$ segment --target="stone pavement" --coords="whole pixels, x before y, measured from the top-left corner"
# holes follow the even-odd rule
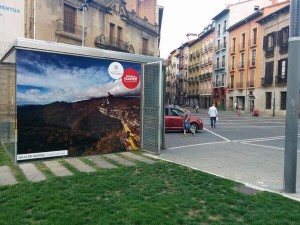
[[[62,164],[66,163],[75,170],[82,172],[88,173],[103,169],[112,169],[124,166],[138,166],[134,161],[138,161],[143,163],[152,164],[156,162],[156,161],[134,153],[128,152],[117,154],[110,154],[104,155],[75,158],[71,158],[51,160],[43,161],[43,164],[56,176],[62,177],[65,176],[71,176],[74,174]],[[24,175],[28,181],[35,182],[39,182],[47,179],[47,176],[38,168],[34,162],[28,162],[26,163],[19,164],[19,167]],[[0,166],[0,186],[17,184],[18,182],[13,172],[9,166]],[[92,163],[88,165],[85,160],[88,160]]]

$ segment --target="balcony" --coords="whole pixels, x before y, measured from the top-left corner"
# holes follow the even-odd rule
[[[212,82],[212,84],[213,88],[217,88],[219,83],[217,82]]]
[[[241,43],[243,44],[239,44],[239,51],[245,51],[245,43]]]
[[[149,49],[142,49],[144,48],[140,49],[139,53],[143,55],[152,56],[154,56],[154,52],[147,50]]]
[[[229,89],[233,89],[234,88],[234,84],[232,83],[231,83],[226,87]]]
[[[218,87],[225,87],[225,82],[223,81],[218,81]]]
[[[269,57],[273,57],[274,55],[274,46],[270,47],[269,46],[266,50],[265,48],[265,57],[268,58]]]
[[[249,40],[249,46],[250,48],[255,47],[256,47],[257,43],[257,39],[253,39]]]
[[[221,69],[220,66],[220,64],[218,63],[216,64],[214,64],[214,70],[218,70]]]
[[[242,82],[237,82],[236,84],[236,88],[239,89],[243,89],[244,85],[245,84],[241,81]]]
[[[276,76],[275,79],[275,83],[278,85],[286,85],[287,83],[287,76],[284,77],[280,76]]]
[[[221,49],[221,45],[216,45],[215,48],[215,52],[219,52]]]
[[[57,34],[72,39],[79,41],[83,40],[82,39],[82,26],[79,26],[77,25],[61,19],[57,19],[59,20],[56,20],[57,28],[55,32]],[[84,32],[85,38],[87,35],[87,27],[86,29],[85,27]]]
[[[224,42],[221,44],[221,49],[224,50],[226,50],[227,44],[228,43]]]
[[[243,70],[245,67],[245,63],[243,62],[239,62],[238,64],[238,68],[239,70]]]
[[[235,54],[236,52],[236,48],[234,47],[230,47],[229,52],[230,50],[230,54]]]
[[[235,64],[231,64],[233,65],[230,65],[230,71],[234,71],[235,69]]]
[[[250,59],[248,63],[249,67],[250,68],[257,66],[256,65],[256,60],[254,59],[251,60]]]
[[[118,51],[130,53],[135,54],[135,51],[132,45],[131,45],[127,42],[123,41],[123,40],[111,37],[106,37],[104,36],[106,35],[102,34],[98,36],[97,36],[94,43],[96,47],[103,49]],[[153,56],[153,52],[152,55],[150,56]],[[140,54],[142,54],[141,51]],[[173,64],[169,65],[172,66],[172,65]],[[145,53],[144,55],[146,55]]]
[[[269,76],[271,77],[267,77],[261,78],[261,86],[267,87],[265,86],[271,86],[273,83],[273,76]]]
[[[247,87],[250,88],[254,87],[254,80],[251,80],[247,81]]]
[[[284,43],[283,43],[278,47],[280,47],[279,51],[281,55],[282,54],[288,53],[288,42]]]

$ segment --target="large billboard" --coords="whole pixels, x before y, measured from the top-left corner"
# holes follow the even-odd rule
[[[25,50],[17,50],[16,55],[17,99],[17,161],[31,159],[65,155],[70,156],[76,156],[116,152],[139,149],[140,137],[140,92],[141,64],[129,62],[59,54]]]
[[[7,48],[16,38],[20,37],[24,37],[24,28],[25,24],[24,13],[24,0],[0,0],[0,23],[1,27],[0,38],[0,55],[2,55]]]

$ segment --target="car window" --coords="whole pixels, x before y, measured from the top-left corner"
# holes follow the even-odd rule
[[[171,109],[171,112],[172,116],[181,116],[182,118],[183,112],[181,110],[177,109],[173,109],[175,108]]]
[[[169,115],[169,108],[165,108],[165,115]]]

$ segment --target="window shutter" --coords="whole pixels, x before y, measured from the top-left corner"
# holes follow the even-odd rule
[[[266,50],[268,47],[268,36],[264,36],[263,39],[263,50]]]
[[[285,71],[286,73],[285,72],[287,78],[288,70],[288,58],[286,60],[286,64]]]

